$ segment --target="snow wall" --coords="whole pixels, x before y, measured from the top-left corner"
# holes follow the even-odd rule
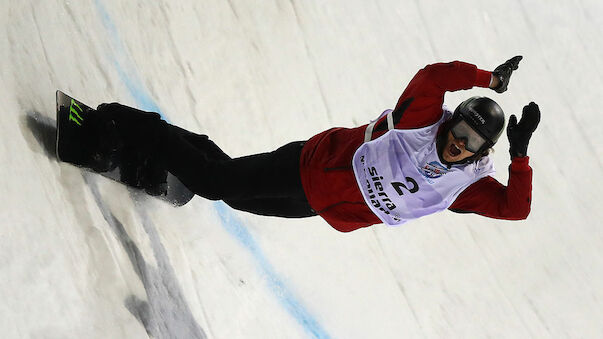
[[[603,3],[599,1],[329,1],[131,1],[107,0],[65,1],[1,0],[0,43],[0,337],[9,338],[459,338],[481,337],[534,338],[550,337],[603,338],[603,204],[600,199],[603,149],[600,101],[603,90]],[[332,126],[352,127],[365,123],[393,105],[415,72],[429,62],[463,60],[488,70],[517,54],[525,56],[506,93],[500,95],[484,88],[448,94],[445,102],[453,107],[470,95],[488,95],[498,101],[507,113],[518,113],[530,100],[539,103],[544,117],[528,149],[534,173],[532,213],[526,221],[510,222],[444,212],[393,229],[380,225],[346,234],[335,231],[319,218],[290,220],[249,215],[198,197],[179,209],[98,176],[57,161],[53,153],[54,93],[58,88],[92,105],[113,101],[160,112],[172,123],[210,136],[232,156],[268,151],[290,141],[305,139]],[[508,141],[503,136],[493,155],[501,182],[507,182]]]

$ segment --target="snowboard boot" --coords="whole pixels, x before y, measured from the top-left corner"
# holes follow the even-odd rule
[[[99,167],[105,169],[119,167],[120,180],[131,186],[143,189],[150,195],[165,195],[167,191],[167,172],[158,151],[164,133],[168,124],[162,120],[158,113],[146,112],[116,103],[98,105],[95,116],[101,129],[97,132],[100,137],[97,146],[99,158],[95,160]]]
[[[116,133],[116,130],[113,122],[100,120],[98,114],[92,109],[88,109],[83,110],[78,106],[81,110],[76,112],[79,119],[76,121],[78,126],[72,124],[72,119],[59,119],[57,114],[57,145],[56,143],[57,155],[60,160],[91,169],[97,172],[108,172],[113,170],[117,165],[117,160],[115,156],[122,145]]]
[[[119,138],[114,121],[99,121],[91,132],[92,140],[89,148],[91,151],[88,167],[97,172],[109,172],[115,169],[118,165],[118,155],[123,146],[123,141]]]

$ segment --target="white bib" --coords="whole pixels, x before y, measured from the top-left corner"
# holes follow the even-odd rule
[[[436,136],[440,125],[453,114],[444,107],[444,114],[437,123],[423,128],[406,130],[394,129],[391,109],[386,111],[381,116],[388,114],[387,120],[389,131],[375,140],[370,140],[376,120],[367,127],[365,142],[356,150],[352,162],[357,183],[368,206],[385,224],[392,226],[400,225],[410,220],[447,209],[464,189],[478,180],[494,173],[493,161],[487,156],[483,157],[477,162],[452,166],[448,168],[440,162],[436,147]]]

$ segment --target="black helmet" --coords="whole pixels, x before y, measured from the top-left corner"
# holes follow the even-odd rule
[[[465,121],[469,126],[484,138],[486,142],[476,153],[480,153],[494,145],[502,133],[505,121],[504,113],[500,106],[490,98],[475,96],[463,101],[456,109],[451,120],[450,126],[454,126],[461,121]]]
[[[489,98],[476,96],[468,99],[461,103],[456,109],[451,119],[445,122],[438,133],[436,140],[437,151],[441,161],[449,166],[456,164],[460,164],[472,162],[479,159],[488,153],[487,150],[495,144],[502,133],[504,126],[504,113],[499,105]],[[447,137],[449,130],[456,137],[465,139],[466,143],[465,148],[471,152],[476,153],[472,156],[453,163],[446,162],[442,156],[446,142]]]

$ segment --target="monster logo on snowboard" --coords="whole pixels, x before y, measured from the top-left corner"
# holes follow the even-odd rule
[[[96,152],[91,152],[89,148],[104,150],[100,153],[110,153],[111,149],[120,142],[115,135],[105,135],[99,140],[91,140],[89,130],[83,129],[84,122],[90,113],[95,112],[95,110],[60,91],[56,91],[56,112],[57,116],[56,151],[59,161],[67,162],[77,166],[93,170],[110,179],[126,184],[122,178],[122,165],[120,161],[109,156],[105,159]],[[182,206],[192,199],[195,194],[188,190],[174,175],[167,173],[167,192],[157,197],[177,206]],[[127,184],[131,187],[142,188],[134,185]],[[106,165],[103,161],[108,161],[111,165]]]

